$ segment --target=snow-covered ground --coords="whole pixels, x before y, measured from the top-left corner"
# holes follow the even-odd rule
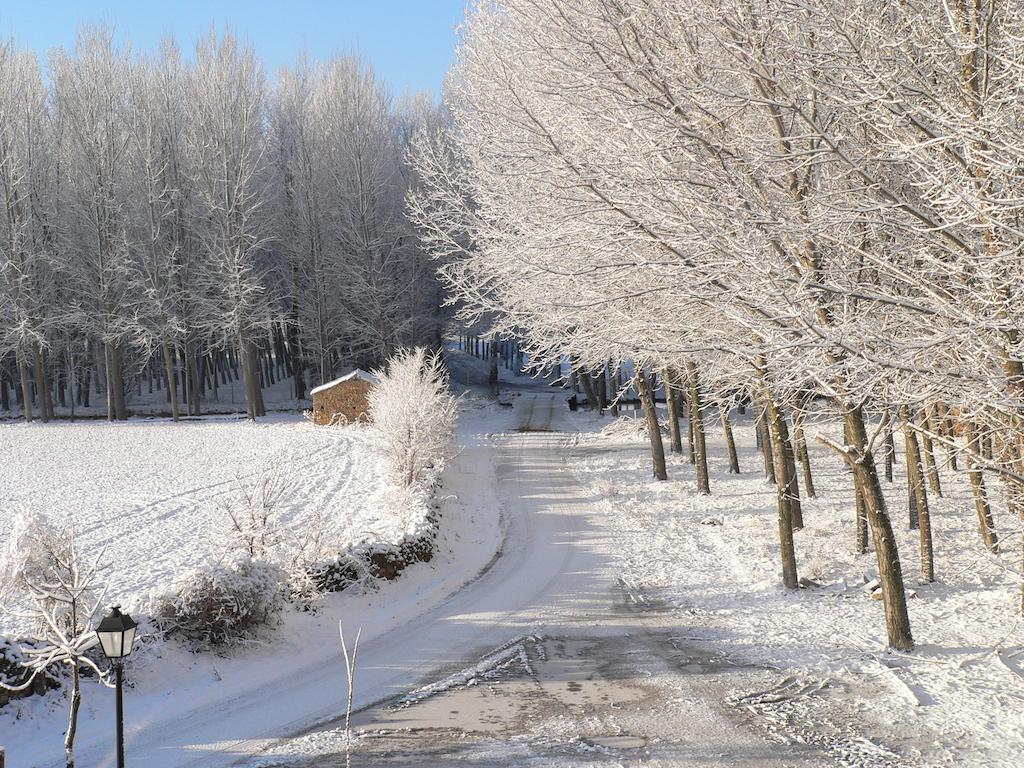
[[[220,504],[238,494],[239,483],[250,484],[264,475],[277,475],[287,486],[282,507],[283,523],[298,525],[311,513],[321,512],[335,528],[334,536],[338,546],[363,536],[394,542],[403,532],[405,521],[381,516],[373,501],[383,483],[370,430],[356,426],[319,430],[300,416],[272,416],[254,424],[237,419],[213,418],[176,424],[165,419],[116,423],[87,421],[4,425],[0,429],[0,452],[19,458],[4,468],[0,484],[0,544],[7,537],[14,511],[26,506],[46,513],[58,522],[68,519],[74,524],[83,552],[106,550],[108,598],[135,609],[152,589],[161,589],[185,570],[207,563],[218,554],[227,517]],[[10,633],[20,628],[15,616],[0,617],[0,632]]]
[[[1024,760],[1024,630],[1018,610],[1020,582],[1020,522],[1008,518],[1002,495],[992,488],[997,525],[1004,542],[1002,554],[993,557],[982,547],[966,473],[942,469],[944,498],[931,496],[937,582],[919,585],[918,533],[908,530],[902,444],[898,439],[895,483],[884,486],[896,530],[907,587],[917,594],[907,602],[917,647],[911,655],[886,652],[882,605],[862,587],[876,575],[875,554],[854,555],[854,510],[849,477],[838,458],[821,446],[811,447],[817,498],[803,502],[805,529],[795,535],[800,574],[821,583],[820,588],[788,592],[781,588],[774,487],[766,483],[750,420],[742,420],[736,429],[743,474],[729,476],[721,431],[712,427],[709,437],[712,496],[697,495],[693,469],[684,458],[670,458],[670,482],[652,482],[646,438],[622,428],[586,432],[576,438],[576,476],[592,491],[601,512],[617,532],[617,556],[624,579],[641,598],[687,615],[687,638],[736,662],[777,666],[800,683],[762,699],[744,699],[738,691],[735,704],[755,710],[770,723],[803,723],[820,736],[828,732],[820,696],[821,686],[859,692],[849,716],[871,723],[904,755],[917,755],[926,765],[1019,766]],[[808,428],[836,440],[842,429],[837,424],[821,423]],[[602,422],[585,416],[592,431]]]
[[[143,608],[148,592],[216,556],[222,515],[216,503],[236,486],[237,480],[260,475],[268,465],[291,480],[284,521],[300,526],[310,511],[323,511],[335,525],[335,545],[362,540],[395,541],[404,533],[407,520],[383,515],[373,500],[383,484],[370,428],[358,427],[316,428],[300,417],[281,416],[251,424],[235,419],[213,418],[178,424],[160,420],[112,424],[92,422],[0,426],[3,455],[20,457],[0,477],[0,546],[9,533],[10,511],[26,504],[75,521],[83,550],[106,546],[110,566],[108,601],[118,599],[130,610]],[[206,747],[231,734],[256,738],[300,728],[313,717],[335,713],[341,700],[337,621],[362,629],[365,643],[441,601],[486,565],[498,545],[497,503],[488,496],[486,480],[494,471],[476,433],[505,423],[509,414],[478,402],[465,401],[459,441],[465,447],[451,469],[460,479],[480,482],[481,490],[465,503],[454,495],[455,482],[444,481],[439,552],[432,562],[412,565],[396,580],[369,594],[331,594],[314,614],[286,608],[282,623],[255,644],[227,654],[192,654],[174,642],[141,645],[131,659],[126,700],[128,750],[147,754],[146,766],[178,766],[186,762],[206,726]],[[0,741],[11,765],[29,768],[61,764],[67,701],[59,693],[14,701],[0,710]],[[86,681],[76,750],[82,765],[110,766],[113,701],[110,691]],[[12,634],[25,629],[17,615],[0,616],[0,633]],[[301,706],[275,705],[276,696],[292,684]]]
[[[800,572],[823,586],[791,593],[780,588],[774,489],[764,482],[749,421],[737,424],[743,474],[729,477],[719,430],[710,430],[713,496],[698,496],[689,463],[672,458],[669,483],[653,482],[643,433],[583,413],[570,415],[559,393],[540,385],[508,395],[514,409],[465,400],[460,430],[461,454],[444,477],[440,555],[370,594],[334,594],[316,614],[286,612],[283,624],[256,645],[225,656],[189,653],[174,644],[150,647],[133,658],[127,697],[129,753],[148,767],[219,766],[262,753],[253,765],[338,765],[344,677],[337,646],[337,620],[364,631],[357,685],[357,764],[417,765],[423,754],[486,766],[643,764],[673,766],[1017,766],[1024,751],[1024,639],[1016,611],[1020,525],[1007,519],[998,492],[994,501],[1005,554],[991,557],[981,547],[964,474],[943,469],[945,498],[933,500],[938,582],[918,585],[916,533],[906,530],[903,473],[886,489],[900,541],[918,650],[902,655],[885,651],[881,604],[862,588],[874,572],[874,557],[852,555],[853,513],[848,476],[837,459],[818,446],[811,448],[819,497],[804,504],[805,529],[796,535]],[[119,590],[140,593],[195,556],[188,548],[207,546],[203,525],[173,527],[179,518],[213,521],[215,503],[204,518],[197,511],[243,472],[273,461],[308,480],[291,500],[296,513],[311,504],[349,510],[348,536],[374,524],[382,536],[401,530],[370,511],[376,470],[365,430],[323,431],[291,418],[251,425],[224,419],[178,425],[150,422],[0,428],[0,439],[18,439],[27,459],[17,484],[3,487],[4,506],[43,498],[98,525],[109,505],[139,520],[139,537],[176,535],[150,548],[153,566],[120,556]],[[0,738],[13,765],[58,766],[67,701],[53,695],[18,701],[0,711]],[[111,692],[86,684],[78,756],[81,765],[111,766]],[[89,456],[111,450],[125,462],[92,484]],[[821,422],[809,428],[834,437],[836,425]],[[163,509],[166,526],[146,516],[149,509]],[[154,477],[130,471],[144,462]],[[412,692],[403,709],[388,707]]]

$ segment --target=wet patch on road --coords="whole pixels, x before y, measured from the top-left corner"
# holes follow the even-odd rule
[[[720,698],[715,704],[683,698],[670,682],[681,675],[721,678],[738,672],[736,667],[721,668],[714,660],[696,658],[672,645],[669,632],[656,640],[660,653],[652,653],[651,637],[627,634],[593,637],[521,637],[484,656],[478,664],[442,677],[395,702],[358,713],[353,720],[352,766],[471,766],[478,768],[505,766],[662,766],[809,767],[822,765],[819,752],[799,744],[781,747],[749,734],[740,716],[729,721],[730,710]],[[276,755],[267,754],[254,765],[333,768],[345,765],[343,731],[318,732],[279,746]],[[317,739],[316,747],[303,756],[302,739]],[[334,747],[326,746],[333,732]]]

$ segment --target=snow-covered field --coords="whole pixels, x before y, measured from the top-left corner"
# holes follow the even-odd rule
[[[898,441],[895,483],[884,487],[898,537],[907,587],[917,593],[908,603],[917,649],[909,655],[886,652],[882,604],[862,588],[876,573],[873,553],[854,555],[854,513],[850,479],[838,459],[823,448],[811,448],[818,498],[804,501],[805,529],[795,536],[800,573],[823,586],[791,593],[781,589],[774,487],[766,484],[750,421],[742,421],[736,431],[743,474],[729,476],[720,429],[710,432],[712,497],[697,495],[693,471],[685,459],[672,458],[669,483],[652,482],[646,439],[620,429],[579,435],[577,473],[621,537],[619,556],[624,581],[641,599],[661,602],[688,615],[687,635],[737,663],[747,661],[779,667],[807,684],[767,697],[769,703],[744,701],[767,719],[814,724],[809,732],[828,732],[821,710],[820,683],[861,693],[853,718],[877,724],[904,754],[918,754],[926,765],[1019,766],[1024,758],[1024,631],[1018,611],[1020,575],[1020,523],[1007,517],[1000,493],[993,493],[997,526],[1005,544],[999,557],[988,554],[981,543],[966,473],[943,469],[944,498],[932,500],[937,582],[918,584],[918,532],[908,530],[902,447]],[[825,422],[809,429],[835,438],[841,428]]]
[[[153,589],[159,589],[190,568],[209,562],[223,545],[227,517],[220,504],[238,494],[240,484],[251,484],[262,476],[276,474],[287,486],[282,506],[282,522],[298,524],[304,516],[320,511],[332,526],[337,547],[364,536],[388,542],[400,538],[406,521],[380,515],[373,499],[383,484],[369,429],[356,426],[318,430],[300,416],[273,416],[255,424],[236,419],[213,418],[194,422],[147,421],[11,424],[0,427],[0,453],[19,458],[5,467],[0,480],[0,547],[8,535],[14,510],[27,506],[46,513],[57,521],[72,520],[83,551],[94,553],[106,548],[108,600],[119,600],[132,609]],[[16,616],[0,617],[0,633],[10,633],[19,628]]]

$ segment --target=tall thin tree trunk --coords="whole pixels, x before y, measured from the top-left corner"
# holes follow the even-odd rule
[[[113,344],[111,348],[111,374],[110,378],[114,407],[114,418],[120,421],[126,421],[128,417],[128,405],[125,399],[125,385],[124,352],[119,344]]]
[[[797,406],[794,410],[794,447],[802,468],[804,483],[804,491],[808,499],[816,497],[811,466],[804,427],[805,412]]]
[[[850,449],[847,454],[847,459],[859,477],[875,549],[885,611],[888,645],[897,650],[908,651],[913,649],[914,643],[907,610],[905,590],[896,540],[892,528],[868,440],[862,408],[841,404]]]
[[[958,451],[955,442],[955,433],[948,403],[942,402],[937,405],[937,418],[944,436],[949,441],[946,445],[947,455],[947,460],[950,468],[954,471],[958,471]]]
[[[70,707],[69,722],[65,737],[64,744],[66,759],[66,768],[74,768],[75,764],[74,753],[74,744],[77,728],[77,723],[81,700],[80,678],[77,664],[71,664],[72,684],[71,703]]]
[[[497,355],[493,354],[490,357],[488,380],[491,395],[497,397],[499,391],[499,383],[498,360]],[[497,340],[497,334],[492,337],[491,346],[495,345]]]
[[[788,589],[798,589],[798,575],[793,536],[795,521],[793,516],[792,489],[788,472],[788,463],[785,458],[783,434],[785,430],[784,421],[780,418],[779,410],[772,402],[770,396],[766,392],[764,399],[768,413],[767,419],[770,423],[770,432],[766,435],[767,441],[771,443],[775,456],[775,466],[779,470],[776,483],[777,495],[778,525],[784,586]]]
[[[698,370],[693,361],[687,361],[686,366],[689,395],[690,420],[693,429],[695,451],[697,482],[697,491],[702,494],[711,494],[709,475],[705,434],[703,423],[702,403]]]
[[[22,398],[23,415],[26,422],[32,422],[34,417],[33,410],[33,400],[28,367],[26,356],[23,350],[19,348],[17,358],[20,379]]]
[[[255,374],[251,351],[251,345],[246,338],[241,338],[239,345],[239,353],[242,357],[241,364],[246,407],[246,415],[248,420],[255,421],[258,415],[256,392],[259,384],[254,380]]]
[[[728,415],[728,408],[724,403],[720,403],[719,407],[720,411],[720,416],[727,449],[729,464],[729,474],[739,474],[740,470],[738,454],[730,421]]]
[[[169,342],[165,341],[162,346],[165,375],[167,383],[167,393],[169,398],[173,421],[178,422],[180,419],[177,390],[175,379],[175,373],[174,356]]]
[[[52,384],[50,380],[48,365],[44,351],[37,342],[33,350],[34,364],[39,410],[44,422],[52,420],[55,416],[52,397]]]
[[[663,443],[653,395],[650,389],[642,368],[639,368],[636,377],[638,392],[646,418],[647,428],[651,449],[654,478],[660,481],[668,480],[664,447]]]
[[[781,406],[774,402],[770,392],[765,391],[764,398],[767,409],[766,416],[770,432],[777,483],[777,494],[780,505],[785,504],[788,508],[786,515],[794,531],[803,528],[802,510],[800,500],[799,487],[786,418]]]
[[[903,418],[908,470],[908,494],[913,494],[916,504],[917,519],[920,537],[921,563],[921,579],[926,582],[934,582],[934,564],[933,545],[927,494],[921,463],[920,450],[912,424],[909,408],[905,406],[900,410]]]
[[[973,456],[980,450],[977,427],[971,422],[968,426],[969,450],[967,454],[967,464],[971,487],[983,543],[990,552],[995,553],[999,551],[998,537],[994,527],[994,523],[990,504],[988,498],[983,473]]]
[[[852,464],[848,466],[851,472],[855,504],[855,553],[864,554],[868,551],[869,537],[869,531],[868,514],[865,497],[865,489],[862,485],[863,479],[856,471]],[[851,441],[849,427],[844,421],[843,435],[844,439],[844,445],[849,445]]]
[[[612,418],[618,418],[619,414],[618,398],[619,394],[618,377],[618,365],[613,366],[610,360],[608,364],[609,370],[609,379],[608,383],[611,396],[610,409]]]
[[[759,432],[761,440],[760,448],[763,456],[765,477],[769,483],[776,483],[776,472],[769,434],[766,413],[767,406],[763,401],[757,405],[757,428]]]
[[[927,406],[922,409],[921,417],[923,457],[923,465],[930,490],[938,497],[942,497],[940,478],[936,462],[933,441],[930,433],[935,431],[932,416],[931,406]]]
[[[883,438],[885,470],[885,477],[888,482],[893,483],[894,477],[895,441],[892,426],[892,419],[890,410],[887,405],[883,415],[884,425],[884,438]]]
[[[664,369],[662,378],[664,385],[669,426],[671,441],[671,453],[682,453],[683,449],[677,402],[673,391],[674,385],[671,379],[671,375],[668,369]]]
[[[687,414],[686,420],[687,424],[688,458],[690,464],[695,466],[697,462],[695,442],[694,423],[689,405],[689,397],[685,398],[679,397]]]

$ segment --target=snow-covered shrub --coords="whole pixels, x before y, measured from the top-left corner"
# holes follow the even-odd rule
[[[61,687],[61,681],[66,675],[66,669],[59,667],[41,672],[35,672],[30,668],[31,658],[25,652],[39,648],[39,642],[23,640],[16,642],[4,637],[0,636],[0,708],[11,700],[32,695],[41,695],[49,689],[55,689]]]
[[[338,554],[331,559],[309,565],[308,576],[315,588],[321,592],[339,592],[349,588],[354,585],[366,586],[372,577],[366,560],[355,553],[347,551]]]
[[[331,536],[327,519],[320,509],[298,510],[287,524],[282,519],[287,500],[295,488],[294,483],[286,478],[276,466],[268,464],[254,475],[237,479],[233,494],[218,502],[222,513],[222,524],[218,533],[221,540],[223,557],[228,560],[244,557],[272,563],[281,568],[284,575],[286,597],[306,610],[321,597],[323,591],[311,573],[315,565],[324,561],[326,542]]]
[[[456,414],[456,400],[449,390],[447,373],[439,354],[418,348],[399,351],[389,360],[385,370],[375,371],[380,381],[369,393],[370,415],[379,435],[382,451],[397,482],[406,487],[419,483],[429,487],[435,482],[452,452]]]
[[[252,558],[266,558],[270,552],[279,543],[282,528],[279,524],[280,509],[292,486],[278,469],[267,466],[253,477],[237,478],[234,494],[220,501],[219,505],[224,515],[226,549],[232,552],[241,552]]]
[[[20,509],[15,515],[10,534],[0,554],[0,609],[13,610],[16,604],[31,596],[29,584],[44,584],[48,571],[57,555],[66,558],[69,542],[44,514],[28,509]]]
[[[154,623],[168,635],[181,637],[197,649],[213,646],[231,646],[253,638],[258,631],[276,620],[282,608],[286,590],[286,574],[282,568],[272,563],[240,555],[231,560],[186,573],[164,594],[152,598],[150,608]]]

